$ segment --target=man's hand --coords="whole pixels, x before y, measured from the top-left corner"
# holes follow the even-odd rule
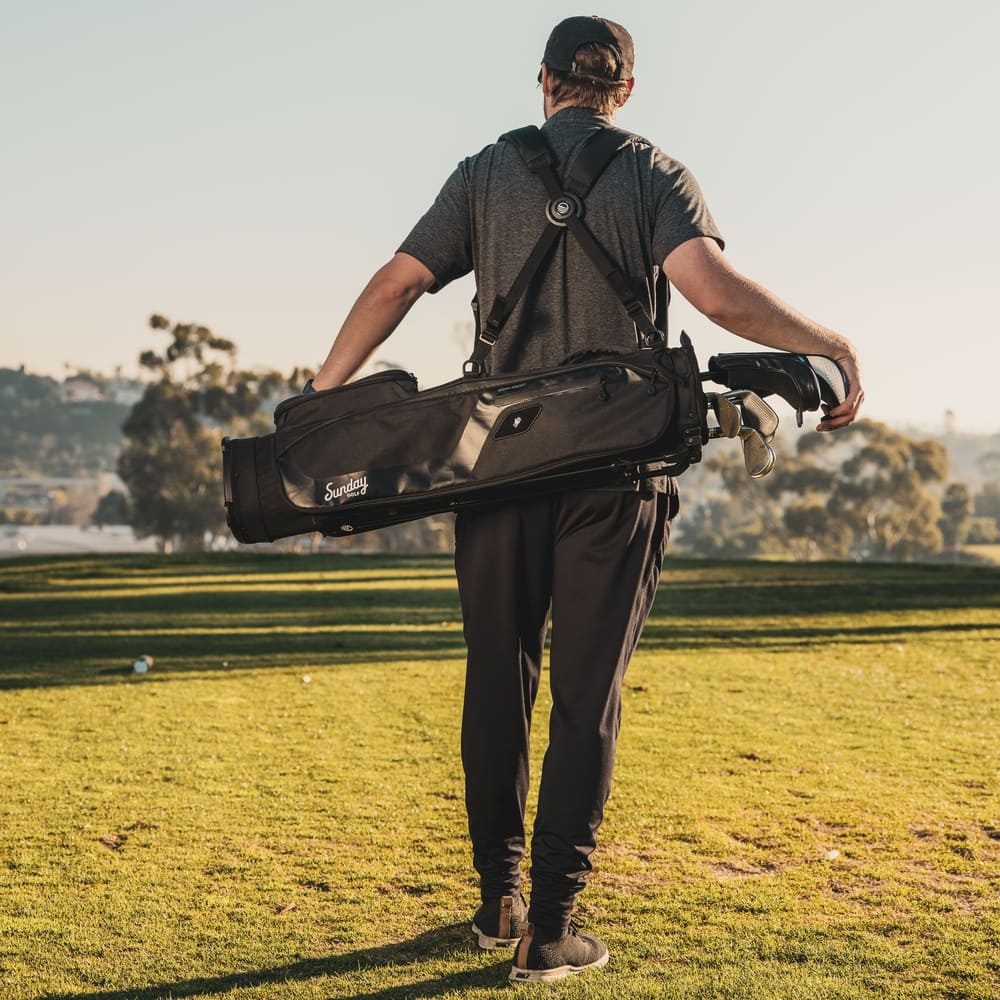
[[[854,421],[864,400],[864,392],[861,379],[860,367],[855,355],[835,357],[834,358],[844,371],[848,386],[848,394],[844,402],[835,407],[823,404],[824,417],[816,428],[820,432],[835,430],[848,425]]]
[[[816,323],[793,309],[770,292],[733,269],[713,239],[698,236],[681,244],[664,261],[663,268],[670,281],[696,309],[718,325],[742,337],[775,350],[807,355],[816,354],[830,357],[841,365],[848,379],[848,395],[845,402],[834,407],[823,404],[824,416],[817,427],[819,431],[834,430],[848,425],[855,420],[864,397],[860,366],[853,345],[837,333]]]

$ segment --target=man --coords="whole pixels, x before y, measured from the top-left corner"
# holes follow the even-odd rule
[[[610,785],[620,719],[622,678],[652,603],[676,498],[672,481],[654,479],[655,487],[568,493],[460,514],[456,523],[456,564],[468,652],[462,743],[469,827],[482,900],[472,925],[483,948],[517,944],[510,979],[528,983],[549,980],[606,964],[609,952],[599,938],[578,933],[571,920],[575,897],[585,885]],[[855,351],[845,339],[796,312],[727,265],[719,233],[691,173],[645,140],[634,136],[603,171],[586,199],[586,223],[601,245],[651,305],[658,268],[701,313],[738,335],[777,350],[833,356],[850,379],[848,399],[827,411],[818,429],[828,431],[852,423],[864,396]],[[352,309],[313,385],[322,390],[348,380],[424,294],[474,270],[478,299],[488,307],[510,287],[543,228],[548,194],[510,141],[502,141],[463,161],[392,259],[376,273]],[[636,333],[620,301],[573,239],[565,236],[532,281],[488,358],[491,374],[550,368],[579,351],[635,349]],[[547,41],[539,77],[546,120],[542,130],[563,176],[586,137],[611,124],[633,90],[633,39],[622,26],[598,17],[572,17],[558,24]],[[530,909],[520,893],[530,724],[550,612],[554,626],[549,668],[553,705],[532,840]]]

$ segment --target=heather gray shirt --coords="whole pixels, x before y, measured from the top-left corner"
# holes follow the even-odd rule
[[[512,144],[501,141],[462,161],[446,182],[434,203],[398,249],[421,260],[438,280],[432,292],[473,270],[481,309],[484,321],[497,294],[506,294],[545,226],[546,191],[538,178],[530,173]],[[600,244],[637,288],[645,288],[652,313],[654,284],[661,264],[676,247],[694,237],[707,236],[724,245],[694,177],[685,167],[639,136],[613,159],[586,198],[585,221]],[[584,350],[633,349],[636,345],[635,330],[619,300],[568,232],[528,289],[500,334],[486,364],[491,374],[554,368],[570,355]],[[557,160],[557,174],[563,176],[586,137],[611,122],[586,108],[567,108],[550,117],[541,128]]]

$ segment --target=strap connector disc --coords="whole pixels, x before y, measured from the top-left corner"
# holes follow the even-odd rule
[[[574,217],[581,218],[584,210],[582,201],[575,194],[564,192],[549,201],[546,207],[546,218],[552,224],[561,228],[565,228],[570,218]]]

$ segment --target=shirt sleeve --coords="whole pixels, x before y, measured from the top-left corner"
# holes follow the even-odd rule
[[[652,246],[657,264],[661,264],[672,251],[688,240],[698,237],[711,237],[724,250],[724,241],[709,210],[700,186],[693,174],[682,164],[660,153],[657,158],[655,176],[656,213],[654,223]]]
[[[417,223],[397,250],[419,259],[435,277],[435,285],[428,291],[435,293],[452,281],[470,272],[473,267],[472,242],[472,225],[468,184],[468,161],[462,161],[448,179],[431,207]]]

